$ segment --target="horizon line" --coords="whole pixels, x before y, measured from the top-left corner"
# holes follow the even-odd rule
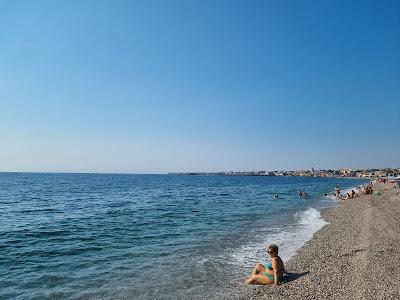
[[[309,171],[313,169],[311,168],[309,169],[285,169],[263,170],[261,169],[255,170],[223,171],[180,171],[158,172],[143,173],[141,172],[112,172],[102,171],[98,172],[92,171],[0,171],[0,173],[15,173],[38,174],[93,174],[116,175],[161,175],[176,174],[199,173],[205,173],[209,174],[222,173],[237,173],[260,172],[277,172],[284,171],[282,172],[301,171]],[[383,167],[379,168],[373,167],[368,168],[336,168],[318,169],[314,169],[314,171],[324,171],[331,170],[335,171],[346,170],[350,170],[355,171],[360,170],[369,170],[400,169],[400,167]]]

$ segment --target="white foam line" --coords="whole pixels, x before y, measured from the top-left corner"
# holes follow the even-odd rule
[[[297,253],[298,250],[303,246],[306,241],[310,240],[314,233],[327,224],[321,217],[320,213],[321,212],[314,208],[309,208],[304,211],[300,211],[295,214],[296,223],[291,226],[284,228],[273,228],[269,234],[259,240],[240,247],[227,258],[237,265],[240,265],[245,268],[252,268],[257,263],[261,262],[266,262],[268,259],[266,251],[267,246],[272,243],[278,245],[280,257],[284,260],[287,260]]]

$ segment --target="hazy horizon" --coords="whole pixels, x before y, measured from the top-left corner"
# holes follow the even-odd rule
[[[250,3],[242,1],[119,1],[115,3],[110,1],[4,1],[0,2],[0,121],[0,171],[21,172],[157,173],[210,171],[327,169],[399,167],[400,142],[400,1],[354,1],[254,1]]]
[[[267,169],[229,170],[189,170],[181,171],[159,172],[147,172],[142,173],[130,172],[107,171],[103,172],[89,171],[70,171],[66,172],[62,171],[22,171],[24,170],[16,171],[6,171],[0,170],[0,173],[19,173],[58,174],[99,174],[134,175],[165,175],[169,174],[192,173],[209,173],[240,172],[265,171],[269,172],[278,171],[305,171],[310,170],[313,168],[295,169],[285,168],[287,169]],[[319,168],[321,169],[314,168],[315,171],[336,170],[342,170],[346,169],[355,170],[384,169],[400,169],[398,166],[393,166],[389,167],[375,167],[355,168],[345,167],[336,169],[334,168]]]

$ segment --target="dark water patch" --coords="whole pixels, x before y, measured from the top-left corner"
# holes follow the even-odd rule
[[[167,194],[163,195],[159,195],[158,198],[167,198],[168,199],[173,197],[173,195],[171,194]]]
[[[68,249],[56,249],[52,250],[46,249],[40,249],[20,252],[18,251],[16,252],[16,256],[21,258],[22,257],[42,257],[51,258],[63,256],[74,256],[84,254],[90,252],[95,252],[103,250],[103,248],[101,247],[92,246],[89,246],[85,247],[76,248]]]
[[[22,234],[26,237],[37,238],[55,237],[54,236],[58,237],[59,236],[69,236],[71,232],[67,230],[45,230],[47,231],[30,232],[26,232]]]
[[[170,209],[164,208],[156,208],[157,211],[170,211]]]
[[[52,213],[62,213],[64,212],[57,209],[49,208],[45,208],[41,209],[39,208],[37,209],[32,209],[22,210],[19,212],[24,213],[41,213],[45,212]]]

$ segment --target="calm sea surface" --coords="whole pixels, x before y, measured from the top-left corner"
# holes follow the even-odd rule
[[[282,259],[287,259],[324,224],[319,215],[320,208],[337,204],[333,197],[324,197],[325,193],[332,193],[336,184],[345,189],[363,184],[361,180],[288,177],[245,177],[146,175],[0,173],[0,299],[157,299],[220,298],[238,290],[256,262],[266,262],[265,246],[273,241],[279,245]],[[306,199],[298,196],[300,188],[310,194]]]

